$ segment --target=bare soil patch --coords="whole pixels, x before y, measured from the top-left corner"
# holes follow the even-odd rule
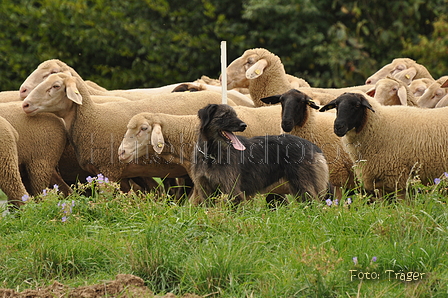
[[[175,294],[169,293],[164,296],[155,296],[153,292],[144,285],[144,281],[139,277],[128,274],[118,274],[115,280],[99,284],[88,286],[83,286],[76,288],[72,288],[64,285],[58,282],[55,282],[48,287],[36,289],[28,289],[21,292],[18,292],[12,289],[0,289],[0,298],[98,298],[102,297],[131,298],[176,298]],[[184,298],[198,298],[202,297],[192,294],[187,294],[180,297]]]

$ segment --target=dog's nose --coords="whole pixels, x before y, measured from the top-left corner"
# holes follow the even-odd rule
[[[246,123],[242,122],[240,123],[240,127],[242,130],[246,129],[247,125]]]

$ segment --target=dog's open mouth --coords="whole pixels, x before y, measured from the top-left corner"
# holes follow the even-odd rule
[[[233,147],[237,150],[242,151],[246,149],[245,147],[240,141],[232,132],[226,131],[221,131],[221,134],[228,140],[229,140]]]

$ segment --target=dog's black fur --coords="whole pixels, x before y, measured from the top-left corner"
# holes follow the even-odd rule
[[[200,122],[197,145],[194,151],[192,170],[192,177],[195,187],[190,201],[195,204],[202,203],[206,198],[219,192],[226,194],[236,203],[243,201],[247,197],[266,190],[269,191],[268,187],[282,180],[288,181],[290,193],[304,200],[306,196],[317,197],[327,192],[328,188],[328,166],[321,150],[314,144],[304,139],[291,135],[275,135],[246,138],[241,136],[235,137],[232,132],[243,132],[247,125],[238,118],[233,108],[227,105],[210,104],[198,112]]]

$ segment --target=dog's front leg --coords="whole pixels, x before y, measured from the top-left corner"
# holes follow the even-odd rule
[[[238,187],[227,193],[229,194],[227,200],[232,203],[232,204],[237,205],[246,200],[246,196],[244,192],[239,189],[241,188]]]

